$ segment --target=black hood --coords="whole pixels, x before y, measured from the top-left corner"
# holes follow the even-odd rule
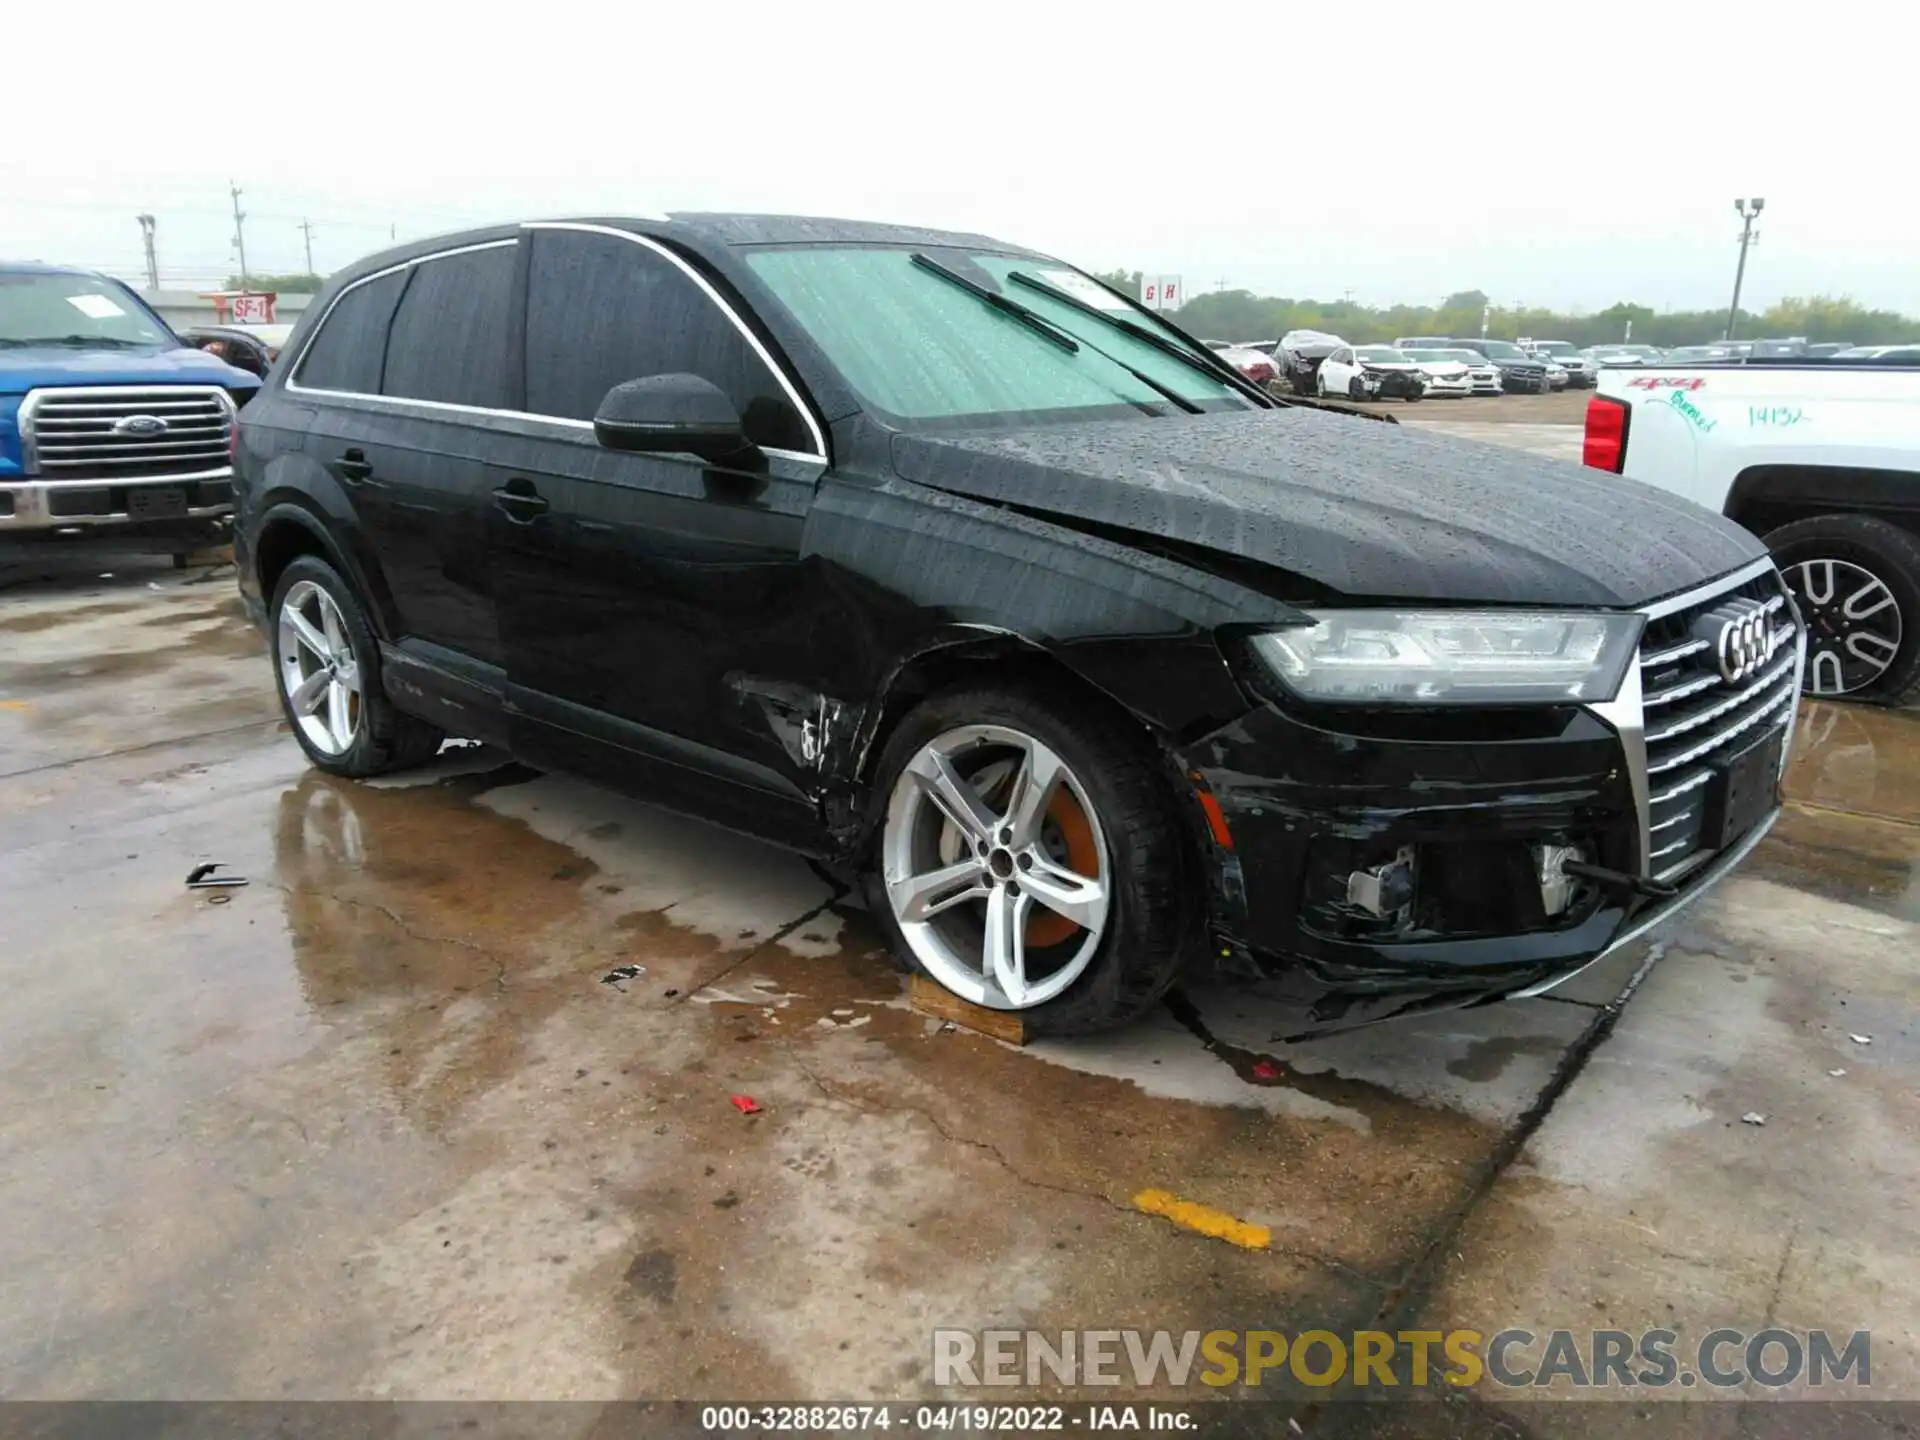
[[[1344,595],[1426,601],[1633,607],[1720,576],[1765,553],[1760,544],[1732,523],[1690,502],[1631,480],[1507,448],[1301,408],[1108,421],[955,436],[901,435],[894,440],[895,467],[905,479],[945,491],[1201,547],[1275,566]]]

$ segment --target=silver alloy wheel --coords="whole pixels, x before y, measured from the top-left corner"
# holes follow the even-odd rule
[[[999,725],[969,725],[944,732],[923,745],[903,770],[892,791],[881,846],[882,877],[893,916],[914,955],[937,982],[968,1001],[995,1009],[1016,1010],[1037,1006],[1060,995],[1088,968],[1104,934],[1111,907],[1107,842],[1085,788],[1059,755],[1033,736]],[[1078,927],[1055,943],[1033,944],[1035,932]]]
[[[1842,696],[1866,688],[1881,679],[1900,653],[1904,630],[1903,619],[1896,597],[1879,575],[1851,562],[1827,556],[1788,564],[1783,573],[1805,622],[1808,649],[1803,690],[1815,696]]]
[[[288,590],[277,617],[279,667],[282,688],[290,709],[310,745],[328,756],[342,755],[353,746],[362,722],[364,707],[358,668],[341,611],[326,590],[311,581],[301,580]]]

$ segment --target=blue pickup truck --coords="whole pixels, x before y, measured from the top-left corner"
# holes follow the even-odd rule
[[[182,548],[224,539],[232,504],[231,453],[237,413],[259,387],[259,378],[187,345],[127,286],[94,272],[0,261],[0,540],[113,536],[170,542]]]

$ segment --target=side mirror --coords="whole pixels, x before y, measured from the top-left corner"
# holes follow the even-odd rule
[[[593,420],[597,440],[604,448],[639,453],[689,453],[711,461],[728,460],[754,448],[745,437],[742,420],[730,399],[713,383],[689,373],[671,373],[616,384],[605,396]]]

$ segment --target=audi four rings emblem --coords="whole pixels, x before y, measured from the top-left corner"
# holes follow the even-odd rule
[[[1694,638],[1706,641],[1724,680],[1731,684],[1747,679],[1763,670],[1778,650],[1782,638],[1776,635],[1770,614],[1759,601],[1740,599],[1718,606],[1699,617],[1692,628]]]

